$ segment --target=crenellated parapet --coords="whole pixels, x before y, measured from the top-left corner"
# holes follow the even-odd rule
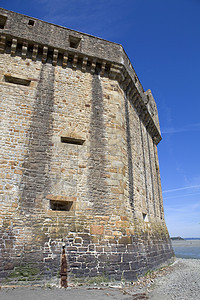
[[[11,56],[19,55],[24,59],[29,58],[35,61],[40,60],[44,63],[48,62],[55,66],[70,67],[74,69],[79,69],[85,72],[97,73],[101,76],[106,76],[119,82],[129,100],[131,101],[138,113],[142,121],[156,144],[160,142],[161,138],[157,110],[155,102],[152,95],[149,91],[145,92],[122,46],[118,44],[111,42],[86,34],[75,31],[59,26],[3,9],[0,9],[0,53],[10,53]]]

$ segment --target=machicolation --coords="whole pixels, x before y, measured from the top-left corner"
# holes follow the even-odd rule
[[[122,46],[96,37],[51,24],[0,8],[0,62],[1,112],[0,227],[0,277],[4,278],[15,268],[34,265],[44,278],[49,278],[57,274],[60,267],[60,258],[64,241],[69,269],[69,275],[78,277],[103,275],[116,280],[132,280],[167,261],[174,256],[164,218],[157,147],[161,139],[157,109],[151,90],[145,92]]]

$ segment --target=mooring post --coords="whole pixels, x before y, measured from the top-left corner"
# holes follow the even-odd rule
[[[67,283],[67,263],[65,251],[65,246],[63,243],[62,247],[62,251],[61,266],[60,274],[61,276],[61,289],[62,287],[67,288],[68,284]]]

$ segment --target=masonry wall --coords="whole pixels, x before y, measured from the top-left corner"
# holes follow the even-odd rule
[[[1,223],[0,236],[0,276],[5,277],[15,266],[36,263],[44,277],[50,277],[59,271],[61,248],[63,240],[66,245],[70,276],[96,276],[102,274],[119,280],[123,277],[128,280],[132,280],[149,269],[154,268],[172,257],[173,253],[164,219],[157,151],[156,146],[132,102],[124,92],[118,81],[98,75],[98,68],[94,74],[69,67],[54,66],[49,62],[42,64],[40,59],[33,61],[29,58],[23,59],[19,55],[14,56],[4,53],[0,55],[1,123],[1,180],[0,191],[2,200],[0,204]],[[5,81],[5,76],[30,80],[30,86]],[[53,210],[56,203],[61,207],[66,203],[67,211]],[[74,144],[63,142],[67,138],[83,144]]]

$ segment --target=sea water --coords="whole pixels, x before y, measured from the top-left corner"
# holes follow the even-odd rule
[[[172,240],[172,246],[176,257],[181,258],[187,258],[200,259],[200,239],[186,239],[182,240]]]

